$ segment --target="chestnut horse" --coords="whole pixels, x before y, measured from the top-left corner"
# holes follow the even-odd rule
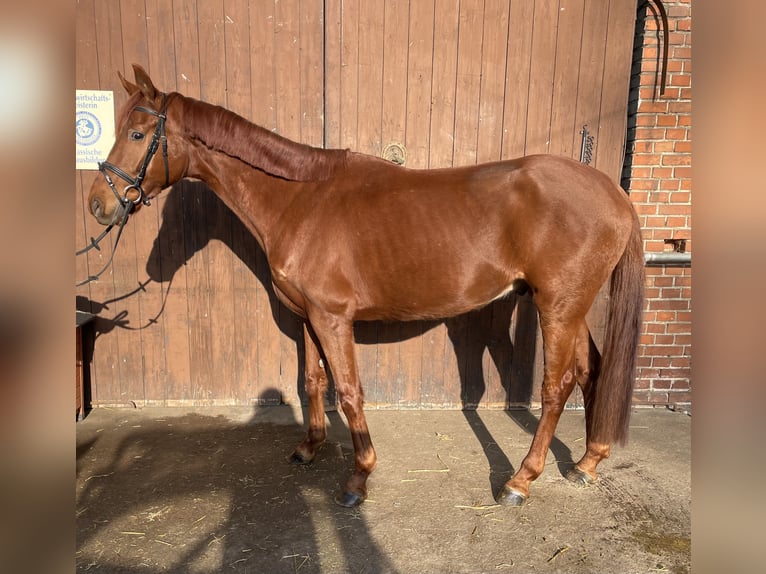
[[[255,236],[269,261],[274,290],[279,300],[304,320],[306,390],[309,400],[308,434],[291,455],[292,463],[310,464],[326,436],[323,398],[328,382],[325,364],[330,368],[353,441],[356,468],[335,501],[347,508],[361,503],[367,495],[366,483],[377,462],[363,410],[363,395],[355,354],[353,323],[358,320],[399,321],[444,318],[480,308],[518,288],[529,289],[538,310],[544,345],[542,413],[527,456],[496,498],[503,504],[519,506],[527,499],[531,482],[540,476],[560,415],[576,383],[584,392],[587,439],[586,452],[567,477],[582,485],[597,480],[597,464],[610,454],[610,444],[626,442],[643,302],[644,263],[638,218],[626,194],[603,173],[570,159],[541,155],[460,168],[411,170],[365,154],[315,148],[294,142],[251,123],[231,111],[175,93],[160,93],[144,70],[134,64],[135,84],[119,76],[130,97],[118,119],[117,140],[90,191],[87,208],[104,226],[117,222],[181,178],[192,177],[204,180]],[[584,317],[611,273],[611,280],[603,359],[593,343]],[[120,192],[114,183],[117,177],[128,183]]]

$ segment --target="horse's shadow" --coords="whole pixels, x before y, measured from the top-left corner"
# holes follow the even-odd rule
[[[490,466],[490,481],[493,494],[497,494],[514,469],[482,421],[477,410],[486,391],[483,357],[487,351],[497,371],[505,397],[506,412],[517,425],[532,436],[537,428],[537,418],[527,409],[535,393],[538,316],[530,294],[514,293],[479,310],[441,321],[416,321],[404,323],[373,322],[360,325],[355,329],[356,342],[360,345],[402,342],[421,335],[441,324],[445,326],[449,340],[454,349],[460,380],[462,410],[469,425],[482,445]],[[147,273],[153,281],[169,282],[177,271],[212,240],[223,242],[260,282],[268,295],[273,320],[282,332],[295,342],[298,359],[297,391],[304,405],[307,401],[303,386],[304,346],[300,322],[277,298],[272,287],[270,270],[264,253],[250,232],[219,198],[203,182],[183,180],[170,190],[164,203],[161,226],[146,264]],[[551,448],[562,474],[573,464],[570,450],[554,436]],[[331,408],[336,404],[336,396],[331,374],[327,401]]]

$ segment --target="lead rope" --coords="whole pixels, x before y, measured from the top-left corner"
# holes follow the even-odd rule
[[[111,264],[117,247],[129,215],[132,210],[132,206],[125,208],[124,213],[120,222],[116,238],[112,246],[111,254],[108,260],[102,269],[94,275],[90,275],[85,279],[75,284],[76,288],[97,280],[107,269]],[[97,239],[91,238],[91,243],[86,247],[77,252],[76,255],[84,253],[95,247],[96,249],[100,251],[98,244],[113,227],[115,225],[111,224],[107,228]]]

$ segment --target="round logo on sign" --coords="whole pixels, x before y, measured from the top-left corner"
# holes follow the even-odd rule
[[[76,140],[78,145],[88,146],[92,145],[98,141],[101,135],[101,125],[97,117],[92,113],[85,111],[79,111],[76,115]]]

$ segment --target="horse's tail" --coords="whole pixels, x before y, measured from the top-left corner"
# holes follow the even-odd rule
[[[633,228],[626,247],[612,274],[601,365],[595,392],[591,422],[592,439],[596,442],[606,444],[618,443],[623,445],[627,441],[638,344],[640,339],[644,298],[644,269],[643,246],[638,218],[634,212]]]

